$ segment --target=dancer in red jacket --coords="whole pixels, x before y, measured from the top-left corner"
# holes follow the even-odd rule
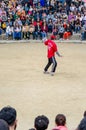
[[[44,37],[43,41],[46,46],[47,44],[48,49],[47,53],[48,61],[47,65],[45,66],[44,71],[45,75],[47,73],[49,73],[48,70],[48,69],[52,63],[52,69],[50,73],[52,76],[54,75],[57,65],[57,62],[55,58],[55,52],[59,57],[63,57],[59,54],[57,46],[55,42],[49,39],[45,38]]]

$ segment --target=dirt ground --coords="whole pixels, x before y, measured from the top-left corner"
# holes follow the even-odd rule
[[[53,128],[55,126],[54,121],[55,117],[58,113],[62,113],[66,115],[67,119],[67,125],[69,129],[70,130],[74,130],[80,121],[82,119],[84,110],[86,110],[86,56],[86,44],[58,43],[59,51],[63,56],[61,59],[57,55],[56,58],[58,62],[58,66],[56,72],[57,73],[53,76],[43,74],[43,69],[47,63],[47,59],[46,54],[47,50],[46,46],[43,45],[43,43],[11,43],[7,44],[0,44],[0,108],[9,105],[16,108],[18,114],[17,119],[18,117],[18,125],[17,130],[28,130],[28,129],[33,127],[34,125],[34,118],[39,115],[43,114],[49,117],[50,123],[48,129],[49,130]]]

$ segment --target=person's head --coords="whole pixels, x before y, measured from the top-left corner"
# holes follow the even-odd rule
[[[9,126],[8,126],[7,122],[1,119],[0,120],[0,130],[9,130]]]
[[[85,110],[83,116],[86,117],[86,112]]]
[[[46,130],[48,128],[49,120],[46,116],[42,115],[37,117],[36,117],[34,122],[34,126],[36,129],[37,130]]]
[[[57,126],[65,126],[66,122],[66,118],[65,115],[61,114],[58,114],[55,119],[55,122]]]
[[[27,129],[30,130],[35,130],[35,128],[29,128],[31,129]]]
[[[17,113],[15,109],[15,108],[8,106],[7,107],[3,107],[0,112],[0,119],[2,119],[6,121],[8,123],[9,127],[14,127],[14,129],[16,129],[17,123],[16,116],[17,118]]]

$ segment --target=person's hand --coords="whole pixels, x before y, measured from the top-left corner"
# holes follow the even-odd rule
[[[61,54],[59,57],[63,57]]]

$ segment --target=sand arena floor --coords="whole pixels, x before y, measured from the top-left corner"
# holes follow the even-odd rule
[[[48,116],[50,120],[50,124],[49,125],[48,130],[52,129],[55,126],[54,121],[55,117],[58,113],[62,113],[66,115],[67,119],[67,125],[69,129],[70,130],[74,130],[81,119],[83,115],[84,110],[86,110],[86,44],[74,44],[60,43],[58,44],[59,50],[59,52],[64,56],[60,59],[57,55],[56,58],[58,62],[58,68],[57,68],[55,76],[45,75],[43,73],[43,69],[45,66],[47,62],[46,51],[47,48],[41,43],[11,43],[9,44],[0,44],[0,108],[4,107],[5,106],[10,105],[16,108],[18,114],[17,119],[18,117],[18,125],[17,130],[28,130],[28,129],[33,127],[34,119],[36,116],[44,114],[44,115]]]

